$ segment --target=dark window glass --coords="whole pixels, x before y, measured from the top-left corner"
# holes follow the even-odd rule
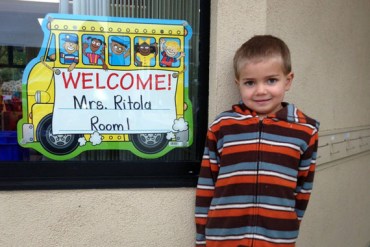
[[[111,0],[99,5],[84,5],[84,1],[60,1],[60,3],[40,3],[36,1],[22,1],[6,0],[0,2],[0,25],[2,32],[0,39],[0,182],[0,188],[48,188],[71,187],[105,187],[128,186],[138,187],[157,186],[194,186],[203,150],[204,138],[207,125],[208,79],[208,42],[210,1],[192,0],[164,1],[166,0],[121,1]],[[144,159],[126,150],[100,150],[86,151],[69,160],[55,161],[46,157],[34,149],[23,148],[18,144],[17,133],[17,123],[20,118],[32,117],[29,109],[22,108],[22,101],[31,95],[22,94],[27,88],[26,84],[22,84],[22,77],[27,64],[42,50],[43,34],[40,24],[47,13],[57,13],[59,12],[80,15],[162,19],[187,20],[193,32],[190,42],[188,71],[189,75],[189,96],[192,107],[193,131],[192,135],[193,141],[191,146],[183,148],[176,148],[158,158]],[[109,66],[117,67],[134,66],[164,68],[178,68],[182,66],[183,48],[178,38],[161,38],[157,40],[148,34],[131,40],[129,36],[119,35],[102,36],[93,32],[78,37],[69,32],[64,31],[50,37],[43,64],[48,67],[55,59],[67,68],[74,64],[82,63],[86,65],[103,65],[104,59]],[[130,136],[136,147],[150,152],[150,145],[154,144],[167,145],[164,134],[144,134]],[[142,57],[135,55],[139,49],[149,49],[151,53],[158,52],[159,59],[143,63]],[[68,142],[68,137],[49,134],[50,150],[61,141]],[[51,129],[52,117],[41,121],[43,132]],[[32,92],[32,100],[42,100],[48,96],[40,92]],[[102,49],[95,53],[91,49],[91,45],[99,45],[107,50]],[[72,53],[67,50],[74,46],[79,47]],[[60,43],[60,50],[55,49],[56,42]],[[177,54],[171,57],[169,52]],[[115,54],[113,49],[117,49]]]

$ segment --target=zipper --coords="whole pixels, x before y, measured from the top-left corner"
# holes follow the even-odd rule
[[[258,138],[257,157],[256,176],[255,195],[255,200],[256,206],[254,220],[255,230],[257,227],[257,222],[258,214],[257,216],[258,206],[257,208],[258,202],[258,198],[259,180],[259,169],[261,158],[261,140],[263,125],[263,119],[260,119],[258,125]],[[255,237],[252,238],[252,243],[251,247],[255,246],[254,245],[254,243]],[[256,231],[255,232],[256,234]]]

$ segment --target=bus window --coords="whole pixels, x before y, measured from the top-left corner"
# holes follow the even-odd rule
[[[131,51],[130,42],[130,38],[126,36],[110,36],[108,45],[109,47],[109,64],[115,66],[126,66],[130,65],[130,57]]]
[[[87,65],[102,65],[105,70],[107,67],[104,60],[105,48],[106,45],[105,40],[103,35],[97,35],[85,34],[87,35],[82,35],[83,45],[82,47],[83,51],[82,50],[83,56],[83,63]]]
[[[180,65],[180,58],[185,56],[185,53],[181,51],[180,40],[176,38],[161,38],[160,41],[160,66],[165,67],[179,67]]]
[[[67,34],[63,33],[59,35],[60,51],[59,50],[60,57],[60,63],[62,64],[66,64],[70,65],[69,67],[69,71],[73,70],[76,65],[78,62],[78,38],[76,34]]]
[[[135,43],[135,53],[135,65],[138,66],[146,67],[150,66],[152,67],[156,65],[155,58],[158,53],[158,45],[155,40],[155,38],[149,37],[135,37],[134,41]]]

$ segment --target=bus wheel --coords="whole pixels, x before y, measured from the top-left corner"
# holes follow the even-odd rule
[[[80,135],[66,134],[62,134],[54,135],[52,132],[52,113],[43,118],[40,122],[37,128],[36,133],[37,138],[39,142],[40,142],[44,149],[53,154],[59,155],[63,155],[68,154],[75,150],[79,145],[78,138],[79,140]]]
[[[134,146],[140,151],[144,153],[151,154],[157,153],[164,149],[168,144],[168,141],[166,137],[166,134],[160,133],[154,133],[152,134],[138,134],[132,135],[132,141]]]

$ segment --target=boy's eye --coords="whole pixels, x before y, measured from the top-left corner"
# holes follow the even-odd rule
[[[271,78],[267,80],[267,84],[271,84],[269,85],[274,84],[278,81],[276,78],[275,78]]]
[[[251,87],[255,85],[255,82],[250,80],[248,80],[243,83],[245,86]]]

